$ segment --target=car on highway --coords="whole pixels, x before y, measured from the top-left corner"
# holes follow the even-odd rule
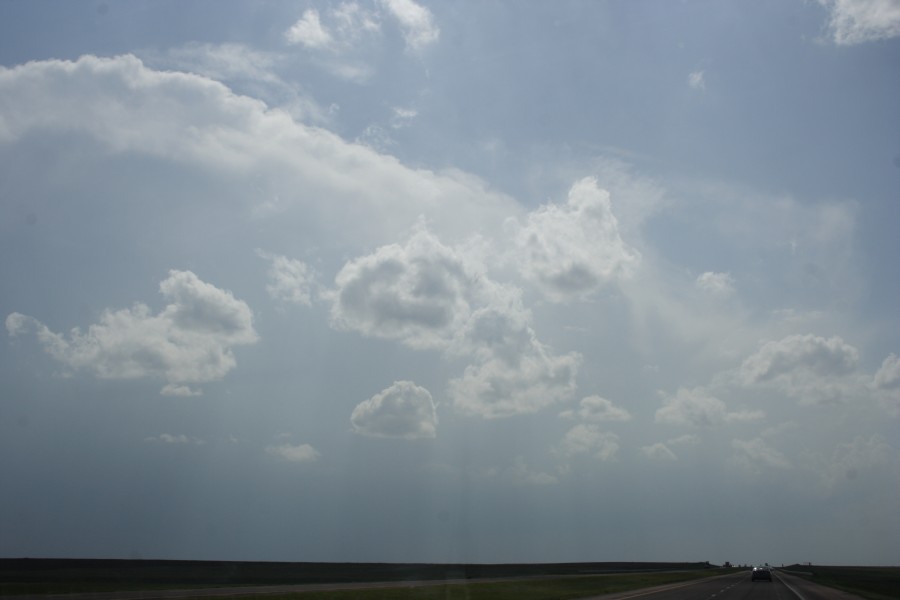
[[[763,580],[772,582],[772,578],[770,569],[766,567],[753,567],[751,575],[751,581]]]

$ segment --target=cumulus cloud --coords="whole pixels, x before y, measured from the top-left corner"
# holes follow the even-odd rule
[[[900,4],[895,0],[819,0],[820,4],[829,10],[828,30],[834,42],[839,45],[852,45],[900,36]]]
[[[457,330],[462,328],[471,315],[473,304],[483,302],[479,269],[461,254],[443,244],[426,228],[418,228],[405,245],[393,244],[379,248],[374,253],[348,262],[335,277],[336,289],[331,314],[333,325],[339,329],[356,331],[368,336],[394,339],[414,348],[447,348]]]
[[[560,413],[560,417],[570,419],[578,419],[591,422],[612,421],[627,421],[631,419],[630,413],[626,410],[615,405],[609,400],[596,395],[592,395],[582,399],[578,410],[568,410]]]
[[[288,443],[283,443],[278,445],[270,445],[265,448],[266,453],[288,462],[299,463],[315,462],[319,459],[320,453],[308,444],[304,444],[296,445]]]
[[[391,386],[356,406],[350,418],[354,429],[357,433],[373,437],[411,439],[436,438],[437,417],[434,402],[429,391],[409,381],[396,381]]]
[[[757,352],[745,359],[740,369],[742,379],[747,384],[767,384],[775,387],[806,404],[841,401],[853,397],[863,389],[862,383],[852,376],[859,361],[859,351],[836,335],[828,339],[810,334],[788,336],[778,341],[770,341],[763,344]]]
[[[577,182],[571,188],[565,205],[548,204],[531,213],[518,229],[516,240],[519,252],[517,259],[524,277],[538,285],[548,297],[556,301],[565,301],[589,296],[605,283],[630,274],[640,261],[640,254],[624,242],[619,233],[618,222],[611,209],[609,193],[599,188],[596,179],[588,177]]]
[[[407,49],[417,52],[434,43],[439,39],[440,29],[435,25],[432,13],[426,8],[411,0],[382,0],[382,4],[386,9],[398,22],[402,30]]]
[[[741,368],[745,381],[753,383],[770,380],[799,371],[806,371],[821,375],[846,375],[856,368],[859,358],[857,349],[847,344],[839,337],[835,336],[827,339],[810,334],[805,335],[790,335],[778,341],[765,342],[759,350],[744,361]]]
[[[704,272],[696,278],[696,286],[705,292],[716,296],[725,297],[732,295],[734,292],[735,279],[728,273]]]
[[[603,461],[610,461],[615,459],[619,449],[619,437],[614,433],[601,431],[599,426],[594,424],[579,424],[570,429],[556,447],[554,452],[564,457],[573,457],[578,455],[587,454]]]
[[[763,411],[729,411],[725,403],[700,386],[692,389],[679,388],[674,396],[664,394],[664,405],[656,411],[655,418],[656,422],[707,428],[727,423],[758,420],[764,416]]]
[[[316,273],[311,267],[302,261],[257,250],[257,255],[269,261],[270,265],[267,273],[270,283],[266,285],[266,291],[274,299],[284,302],[311,306],[313,290],[316,286]]]
[[[11,336],[33,333],[44,350],[54,358],[73,370],[85,370],[102,379],[133,379],[157,376],[168,381],[162,392],[169,395],[193,395],[197,392],[187,385],[219,380],[237,365],[231,347],[255,343],[258,339],[252,323],[252,312],[245,302],[237,299],[229,292],[202,281],[193,272],[173,270],[160,284],[159,291],[170,303],[161,311],[154,315],[148,306],[137,302],[131,309],[104,310],[98,323],[92,325],[84,332],[75,327],[67,336],[53,332],[37,319],[14,312],[6,318],[6,327]]]
[[[735,451],[733,462],[753,472],[759,472],[766,468],[786,469],[791,467],[790,463],[781,452],[773,448],[761,437],[750,440],[733,439],[732,446]]]

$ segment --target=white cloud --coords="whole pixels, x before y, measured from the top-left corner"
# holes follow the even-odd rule
[[[677,455],[663,443],[659,442],[648,446],[641,447],[640,451],[641,455],[652,460],[667,461],[673,461],[678,460]]]
[[[270,283],[266,285],[266,291],[274,299],[284,302],[311,306],[313,290],[316,286],[316,273],[311,267],[302,261],[257,250],[257,255],[269,261],[268,275]]]
[[[275,84],[284,85],[283,81],[272,71],[282,57],[274,53],[261,51],[246,45],[234,43],[215,44],[192,42],[182,46],[168,49],[164,55],[143,54],[151,64],[164,63],[167,67],[180,71],[190,72],[220,81],[239,80],[252,80]]]
[[[302,463],[317,461],[320,457],[320,453],[308,444],[295,445],[287,443],[276,445],[270,445],[265,448],[266,453],[289,462]]]
[[[705,292],[716,296],[725,297],[732,295],[734,292],[734,287],[735,279],[728,273],[705,272],[696,278],[696,286]]]
[[[349,143],[328,131],[296,122],[284,110],[269,110],[261,101],[237,95],[220,83],[194,74],[151,70],[133,55],[108,58],[85,56],[75,61],[39,61],[11,68],[0,67],[0,141],[16,142],[34,133],[90,138],[102,151],[132,156],[149,156],[215,176],[244,177],[258,183],[259,191],[225,199],[197,197],[197,204],[210,203],[209,210],[218,213],[224,208],[242,210],[268,224],[294,216],[302,223],[341,223],[340,227],[328,229],[329,244],[351,243],[370,248],[403,235],[423,215],[431,222],[440,223],[443,233],[457,238],[478,231],[498,231],[507,217],[523,211],[511,197],[489,190],[483,181],[458,171],[435,172],[407,168],[393,157],[383,156],[361,145]],[[308,235],[316,235],[324,228],[312,226]]]
[[[289,44],[299,44],[308,48],[319,49],[327,49],[333,46],[335,42],[334,38],[322,25],[318,11],[314,9],[307,9],[301,18],[285,32],[285,38]]]
[[[630,413],[626,410],[615,405],[609,400],[596,395],[592,395],[581,399],[579,410],[568,410],[560,413],[560,417],[571,419],[576,418],[585,421],[593,422],[610,421],[627,421],[631,419]]]
[[[655,418],[657,422],[706,428],[734,422],[752,421],[760,419],[765,415],[762,411],[742,411],[732,412],[728,411],[726,404],[701,387],[689,389],[680,387],[674,396],[663,394],[664,400],[663,406],[656,411]]]
[[[640,254],[624,242],[619,233],[618,222],[611,209],[609,193],[597,186],[596,179],[589,177],[576,182],[571,188],[565,205],[545,205],[528,215],[526,224],[519,227],[516,238],[520,253],[515,260],[520,266],[523,276],[539,286],[549,298],[558,301],[565,301],[589,296],[605,283],[630,274],[640,261]]]
[[[788,336],[778,341],[771,341],[762,345],[759,350],[744,361],[740,369],[741,376],[745,384],[764,384],[772,386],[797,399],[803,404],[812,404],[843,401],[856,397],[866,388],[860,378],[853,376],[859,360],[858,350],[836,335],[828,339],[810,334]]]
[[[409,381],[396,381],[388,388],[356,406],[352,412],[351,419],[354,430],[358,433],[374,437],[410,439],[436,438],[437,417],[433,400],[429,391]]]
[[[689,86],[693,89],[702,90],[706,88],[703,69],[699,71],[690,72],[688,79]]]
[[[462,413],[492,418],[532,412],[569,398],[575,389],[575,377],[581,359],[577,354],[558,356],[538,340],[531,326],[531,314],[522,307],[518,290],[492,282],[477,259],[461,249],[445,246],[426,228],[419,225],[406,243],[383,246],[371,254],[348,262],[336,276],[331,316],[334,327],[371,336],[395,340],[412,348],[441,350],[454,357],[467,357],[478,361],[466,368],[462,376],[449,382],[448,393],[455,408]]]
[[[786,469],[791,467],[790,463],[782,453],[768,445],[766,441],[761,438],[757,438],[750,440],[733,439],[732,446],[736,452],[733,458],[735,463],[753,472],[759,472],[766,468]]]
[[[845,375],[855,370],[859,358],[857,349],[844,342],[840,337],[836,336],[827,339],[810,334],[802,335],[789,335],[778,341],[767,341],[759,350],[744,361],[741,367],[742,374],[748,383],[753,383],[770,380],[799,371],[806,371],[821,375]]]
[[[18,313],[11,313],[6,320],[7,331],[13,336],[32,331],[46,352],[71,369],[87,371],[102,379],[132,379],[148,377],[161,377],[168,381],[162,392],[169,395],[196,395],[186,384],[214,381],[223,378],[237,364],[231,348],[238,345],[253,344],[258,340],[252,324],[252,313],[246,303],[235,298],[231,293],[204,282],[191,272],[173,270],[159,285],[160,292],[170,303],[159,313],[154,315],[148,306],[137,302],[131,309],[103,312],[98,323],[91,325],[85,333],[76,327],[66,336],[52,332],[38,320]]]
[[[331,314],[333,325],[340,329],[360,332],[365,335],[397,340],[413,348],[447,348],[455,334],[469,320],[474,304],[484,303],[481,270],[460,253],[444,245],[424,227],[419,227],[405,245],[393,244],[378,248],[374,253],[348,262],[335,277],[336,289]]]
[[[402,29],[407,48],[412,51],[417,52],[434,43],[439,39],[440,31],[433,21],[433,15],[428,9],[410,0],[382,0],[382,4],[392,16],[396,18]]]
[[[578,424],[569,430],[555,449],[556,453],[564,457],[572,457],[583,454],[588,454],[603,461],[615,460],[619,447],[619,437],[614,433],[601,431],[598,425],[592,424]]]
[[[895,0],[819,0],[820,4],[829,10],[828,30],[837,45],[852,45],[900,36],[900,3]]]
[[[309,53],[315,63],[337,77],[351,81],[361,82],[366,80],[375,72],[371,63],[371,55],[381,41],[381,27],[376,12],[362,7],[358,2],[342,2],[323,15],[314,9],[307,9],[299,20],[285,32],[285,39],[288,44],[301,46]]]

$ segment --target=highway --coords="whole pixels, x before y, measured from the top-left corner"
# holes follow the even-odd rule
[[[860,597],[809,582],[801,578],[778,572],[773,573],[773,582],[761,581],[751,582],[749,570],[705,579],[592,597],[581,600],[864,600]],[[330,584],[311,584],[182,590],[155,590],[119,592],[5,596],[9,600],[182,600],[202,598],[221,598],[250,595],[285,594],[302,592],[425,587],[448,583],[473,584],[504,580],[504,578],[489,579]]]
[[[749,570],[686,583],[668,585],[622,593],[590,597],[583,600],[772,600],[863,600],[857,596],[812,583],[801,578],[776,571],[773,572],[773,581],[751,581]]]

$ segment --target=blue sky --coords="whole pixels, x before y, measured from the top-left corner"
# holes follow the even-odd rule
[[[0,556],[131,557],[191,559],[476,562],[635,560],[896,564],[900,559],[896,510],[900,485],[900,315],[896,312],[900,168],[900,5],[892,0],[757,2],[375,2],[7,2],[0,5],[0,306],[5,327],[0,347],[0,469],[9,492],[0,496]]]

